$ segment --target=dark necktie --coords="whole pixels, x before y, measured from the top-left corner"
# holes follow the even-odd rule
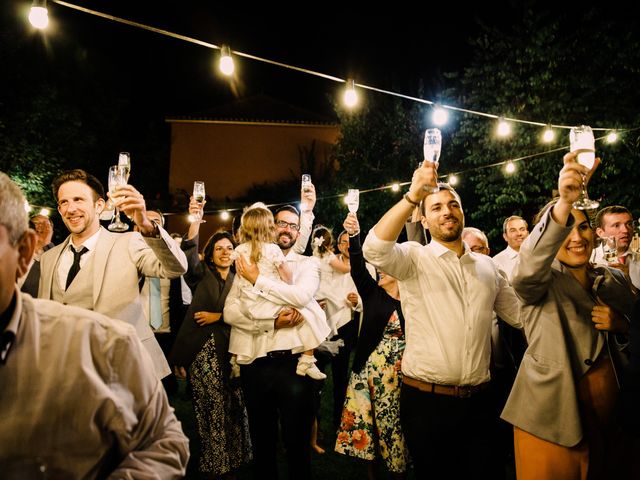
[[[84,245],[78,252],[71,246],[71,250],[74,256],[73,263],[69,271],[67,276],[65,290],[68,288],[78,273],[80,269],[80,260],[83,254],[89,251]]]

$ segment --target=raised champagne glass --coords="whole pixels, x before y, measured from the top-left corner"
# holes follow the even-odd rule
[[[108,185],[109,191],[111,195],[115,195],[117,186],[123,186],[127,184],[126,169],[120,165],[114,165],[109,168]],[[123,232],[128,230],[129,226],[120,220],[120,212],[114,202],[114,214],[110,223],[107,228],[111,231],[118,232]]]
[[[591,170],[595,161],[595,139],[591,127],[584,125],[571,128],[570,133],[570,152],[577,152],[577,162]],[[586,187],[586,178],[583,174],[580,197],[574,202],[573,207],[580,210],[595,209],[599,207],[599,202],[588,198]]]
[[[424,160],[435,164],[439,162],[442,144],[441,130],[434,128],[425,130],[424,145]],[[426,186],[423,188],[433,194],[440,190],[436,187],[432,187]]]
[[[195,217],[195,221],[201,222],[202,223],[206,223],[206,220],[203,219],[203,206],[205,199],[205,185],[204,181],[194,181],[193,190],[193,196],[194,200],[200,204],[201,208],[199,212]]]

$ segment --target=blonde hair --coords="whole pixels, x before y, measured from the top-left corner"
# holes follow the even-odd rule
[[[312,232],[312,239],[313,251],[314,255],[323,258],[327,254],[333,252],[333,247],[334,241],[332,233],[330,229],[322,225],[318,225]]]
[[[241,243],[249,243],[251,247],[251,254],[250,259],[252,263],[256,263],[261,259],[263,243],[274,243],[276,239],[276,234],[274,217],[270,210],[267,209],[265,205],[261,203],[257,203],[250,206],[243,214],[241,218],[241,224],[238,232],[239,238]]]

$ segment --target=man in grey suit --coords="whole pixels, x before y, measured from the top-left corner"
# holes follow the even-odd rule
[[[161,378],[170,374],[169,366],[145,316],[139,292],[138,282],[141,275],[163,278],[175,278],[186,272],[187,264],[186,257],[166,231],[147,217],[144,198],[132,185],[119,186],[116,193],[110,196],[115,205],[132,219],[139,231],[116,234],[100,227],[99,218],[105,206],[104,189],[96,178],[82,170],[72,170],[62,174],[53,181],[52,189],[62,219],[71,235],[61,244],[47,251],[41,258],[41,276],[39,288],[39,297],[89,309],[126,322],[134,326],[140,339],[152,358],[157,376]]]

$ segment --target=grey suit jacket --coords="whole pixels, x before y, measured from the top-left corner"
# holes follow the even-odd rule
[[[122,320],[134,326],[140,339],[150,354],[159,379],[171,373],[168,364],[156,340],[145,315],[139,292],[138,280],[140,275],[163,278],[175,278],[186,272],[187,262],[184,254],[165,230],[159,227],[161,238],[146,238],[135,232],[116,234],[102,228],[95,250],[93,262],[94,273],[93,284],[93,310],[112,318]],[[51,300],[53,282],[56,277],[55,267],[61,254],[70,241],[70,236],[63,243],[45,252],[41,258],[41,274],[38,297]]]
[[[594,328],[591,317],[596,295],[606,304],[625,315],[631,312],[633,296],[621,273],[613,269],[597,268],[591,272],[594,278],[597,292],[587,292],[566,268],[555,259],[555,255],[574,225],[560,226],[547,213],[537,225],[521,247],[517,266],[514,271],[513,286],[522,303],[520,316],[529,345],[525,353],[511,392],[502,414],[502,418],[523,430],[550,442],[569,447],[578,444],[583,436],[583,432],[576,389],[576,384],[596,360],[603,348],[607,348],[607,336]]]

